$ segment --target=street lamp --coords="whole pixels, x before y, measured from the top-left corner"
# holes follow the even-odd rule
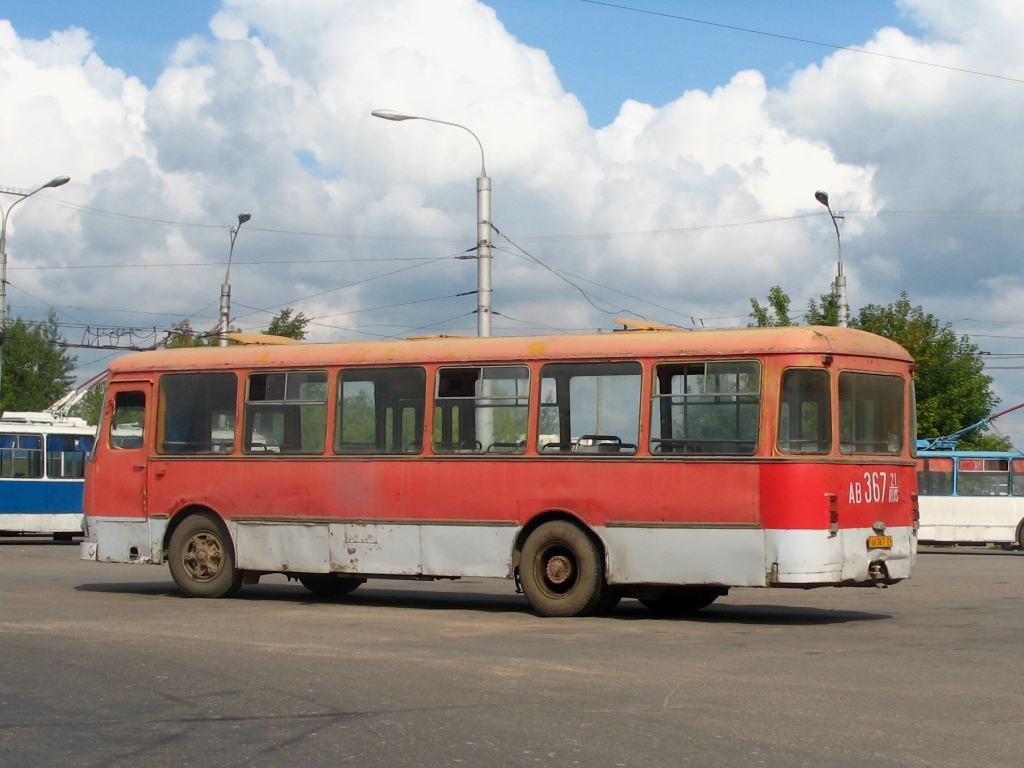
[[[480,149],[481,159],[481,170],[477,182],[477,252],[478,272],[477,276],[478,318],[478,337],[487,337],[491,336],[491,300],[492,296],[491,279],[491,242],[490,238],[491,222],[491,181],[486,172],[483,146],[476,134],[466,126],[456,123],[424,117],[404,114],[390,110],[382,109],[371,112],[372,116],[393,121],[419,120],[457,127],[467,131],[476,141]]]
[[[220,300],[220,314],[218,326],[219,346],[224,347],[228,346],[228,341],[230,302],[230,272],[232,255],[237,236],[242,225],[251,219],[251,213],[242,213],[238,215],[238,224],[230,226],[230,246],[226,272],[224,281],[221,287]]]
[[[7,319],[6,290],[7,282],[6,278],[7,270],[6,235],[8,221],[13,208],[26,199],[45,189],[58,187],[70,182],[70,176],[58,176],[39,187],[31,191],[26,192],[17,190],[3,189],[4,193],[16,195],[18,199],[11,203],[5,212],[0,205],[0,370],[2,370],[2,353]]]
[[[840,212],[835,214],[830,207],[828,194],[824,191],[816,191],[815,198],[818,202],[826,207],[832,219],[837,235],[837,247],[838,255],[836,285],[837,301],[837,316],[838,326],[844,328],[848,326],[848,310],[846,286],[846,280],[843,270],[840,229],[837,220],[844,220],[844,215]]]

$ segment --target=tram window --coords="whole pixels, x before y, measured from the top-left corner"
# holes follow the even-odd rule
[[[244,451],[248,453],[273,454],[321,454],[325,444],[327,410],[327,371],[287,371],[285,372],[253,373],[249,375],[245,409],[245,428]]]
[[[1024,496],[1024,460],[1020,459],[1013,459],[1011,463],[1012,468],[1011,481],[1011,494],[1017,496]]]
[[[631,361],[602,363],[556,363],[545,365],[542,370],[540,414],[538,449],[543,454],[582,454],[602,456],[632,454],[637,450],[641,388],[641,365]]]
[[[656,369],[656,390],[652,407],[651,450],[656,453],[715,455],[749,455],[755,452],[758,442],[760,403],[760,367],[758,361],[724,361],[726,362],[676,363],[659,365]]]
[[[904,381],[900,376],[848,372],[841,372],[839,376],[840,449],[843,454],[859,453],[870,454],[898,454],[902,452],[904,440]]]
[[[782,380],[779,416],[778,446],[780,451],[787,453],[806,454],[825,454],[831,450],[831,414],[829,373],[822,369],[789,369],[784,372]]]
[[[918,480],[919,494],[924,495],[948,496],[953,494],[953,459],[946,457],[933,457],[927,458],[918,456]]]
[[[960,458],[957,463],[957,494],[961,496],[1004,496],[1009,495],[1009,461],[1005,459],[967,458]]]
[[[235,407],[237,392],[237,376],[233,373],[196,373],[192,374],[171,374],[161,377],[160,396],[159,454],[193,454],[228,453],[233,450],[235,438]]]
[[[118,391],[114,397],[114,410],[110,422],[109,443],[111,448],[120,450],[137,449],[143,447],[143,441],[145,417],[145,393],[137,391]]]
[[[7,478],[41,478],[43,474],[42,469],[43,439],[41,435],[16,434],[0,434],[0,477]]]
[[[342,371],[339,377],[337,421],[334,449],[338,454],[417,454],[421,452],[425,407],[426,374],[422,367],[396,367],[392,368],[356,368]]]
[[[443,368],[438,371],[434,409],[432,450],[437,453],[474,454],[519,454],[525,452],[528,415],[530,372],[528,366],[474,366]]]
[[[93,447],[94,437],[87,435],[57,434],[50,434],[45,437],[46,450],[47,476],[51,478],[83,478],[85,474],[85,463]]]

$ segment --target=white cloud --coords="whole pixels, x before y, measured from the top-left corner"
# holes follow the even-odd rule
[[[89,323],[163,325],[189,315],[197,327],[211,327],[228,247],[228,227],[243,210],[254,215],[237,242],[232,273],[234,313],[247,327],[263,327],[270,315],[252,310],[289,303],[310,316],[331,316],[319,339],[363,333],[401,334],[424,326],[472,332],[474,297],[451,298],[475,287],[475,262],[448,258],[427,264],[404,259],[453,256],[475,243],[475,179],[481,163],[475,140],[457,128],[420,121],[393,123],[371,118],[371,109],[390,108],[465,125],[481,139],[493,185],[493,223],[535,258],[564,271],[608,313],[630,310],[665,322],[745,324],[750,298],[782,283],[797,307],[827,291],[835,268],[835,230],[812,194],[824,188],[845,216],[843,239],[852,307],[895,300],[901,289],[941,317],[946,306],[1001,322],[1015,316],[1020,218],[992,221],[884,215],[896,211],[1021,210],[1024,196],[1016,171],[1024,157],[1017,103],[1022,84],[902,61],[895,57],[1019,78],[1024,76],[1024,9],[1009,1],[902,0],[901,7],[926,33],[921,39],[889,27],[863,43],[867,54],[839,50],[772,91],[758,72],[743,71],[709,93],[680,86],[678,99],[660,107],[627,100],[613,124],[594,131],[578,98],[564,91],[546,53],[520,44],[478,0],[341,0],[337,2],[225,0],[206,33],[182,41],[152,89],[100,60],[86,31],[70,29],[42,41],[20,40],[9,24],[0,20],[0,85],[6,97],[0,127],[6,162],[0,184],[26,188],[66,172],[74,182],[19,207],[10,230],[11,265],[123,264],[123,270],[11,271],[15,313],[48,303]],[[533,321],[556,327],[608,327],[612,320],[572,288],[496,235],[494,306],[497,332],[533,332]],[[111,219],[64,203],[135,217]],[[136,264],[196,264],[209,266],[135,268]],[[815,217],[720,228],[810,214]]]

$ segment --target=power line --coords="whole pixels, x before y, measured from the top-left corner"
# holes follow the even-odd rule
[[[1024,79],[1017,78],[904,57],[858,48],[823,42],[755,29],[747,28],[629,6],[596,0],[579,0],[580,2],[680,21],[788,41],[865,55],[972,75],[1024,84]]]
[[[173,262],[171,263],[147,263],[76,265],[40,265],[8,266],[9,271],[22,270],[44,270],[131,269],[189,267],[212,267],[223,270],[224,262]],[[233,260],[233,266],[243,266],[284,265],[296,266],[310,264],[361,263],[433,261],[438,257],[372,257],[374,258],[302,259],[301,261],[289,260],[245,261]]]

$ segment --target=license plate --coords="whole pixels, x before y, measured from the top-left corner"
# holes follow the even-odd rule
[[[885,536],[869,536],[867,539],[867,549],[891,549],[893,546],[893,536],[883,535]]]

